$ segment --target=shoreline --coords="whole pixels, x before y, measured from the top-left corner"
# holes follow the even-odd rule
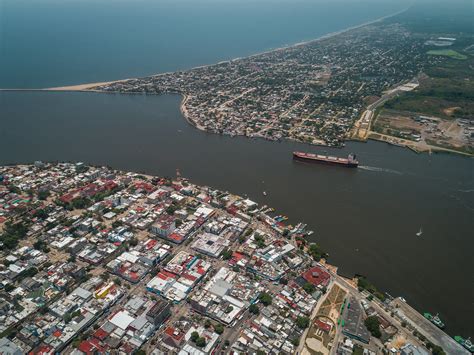
[[[200,131],[209,133],[205,128],[200,125],[197,124],[189,115],[188,111],[186,107],[186,104],[189,98],[189,95],[182,93],[180,94],[181,96],[180,111],[182,115],[189,124]]]
[[[404,9],[388,15],[337,31],[331,32],[310,40],[298,42],[293,44],[262,51],[257,53],[242,57],[237,57],[232,59],[224,60],[215,63],[196,66],[190,68],[153,74],[142,77],[136,77],[99,82],[76,84],[55,87],[39,88],[0,88],[0,91],[56,91],[60,92],[83,91],[90,91],[103,92],[100,90],[92,90],[94,87],[137,79],[148,77],[157,77],[174,73],[181,71],[187,71],[214,66],[219,64],[228,63],[271,53],[298,47],[308,45],[332,38],[338,35],[342,34],[376,23],[380,22],[386,19],[400,14],[408,10],[411,6]]]

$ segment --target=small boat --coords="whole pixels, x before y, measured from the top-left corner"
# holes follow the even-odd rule
[[[420,230],[416,233],[416,236],[420,237],[421,236],[423,232],[422,233],[422,229],[420,226]]]
[[[267,196],[267,195],[266,191],[263,191],[263,195],[266,196]]]
[[[466,339],[464,339],[460,336],[455,336],[454,338],[458,343],[464,347],[469,351],[472,353],[474,352],[474,345],[472,342],[470,338]]]
[[[430,321],[432,323],[438,327],[438,328],[443,329],[445,328],[445,325],[441,320],[439,316],[439,314],[437,314],[434,316],[433,316],[429,313],[424,313],[424,317]]]

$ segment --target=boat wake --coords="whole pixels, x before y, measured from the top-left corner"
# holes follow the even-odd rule
[[[399,171],[390,169],[382,168],[367,166],[360,166],[357,168],[368,171],[377,172],[389,173],[399,175],[403,175],[403,173]]]

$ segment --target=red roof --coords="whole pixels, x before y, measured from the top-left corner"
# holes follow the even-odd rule
[[[329,332],[331,332],[330,331],[332,327],[331,325],[318,319],[316,319],[314,323],[318,328],[324,331]]]
[[[162,279],[165,280],[169,279],[170,278],[176,278],[176,275],[172,273],[165,270],[161,270],[158,274],[157,276]]]
[[[90,338],[87,340],[83,341],[79,344],[78,349],[79,350],[88,355],[91,354],[89,355],[100,353],[105,353],[107,349],[107,346],[104,346],[98,339],[94,338]]]
[[[110,334],[106,332],[106,331],[101,328],[100,328],[96,330],[93,335],[94,337],[100,340],[103,340]]]
[[[182,241],[184,237],[181,235],[177,233],[172,233],[168,236],[168,240],[169,239],[173,240],[177,242],[181,242]]]
[[[304,273],[302,275],[303,278],[307,281],[315,286],[323,285],[327,284],[330,278],[330,274],[319,266],[315,266]]]
[[[151,239],[145,244],[145,247],[147,250],[152,248],[158,243],[157,240]]]
[[[195,280],[196,282],[197,277],[189,274],[187,273],[183,273],[182,276],[183,277],[186,279],[187,279],[194,282]]]
[[[166,328],[165,333],[169,336],[178,341],[182,341],[180,340],[184,337],[184,333],[178,330],[175,335],[175,328],[171,327],[167,327],[169,328]]]

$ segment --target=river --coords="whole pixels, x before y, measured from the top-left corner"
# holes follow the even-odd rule
[[[4,92],[0,94],[0,115],[2,122],[0,133],[0,164],[35,161],[83,161],[88,163],[109,165],[115,168],[174,177],[176,169],[195,183],[211,186],[240,194],[277,209],[278,213],[288,215],[291,222],[306,222],[316,233],[310,237],[330,253],[329,261],[338,266],[344,274],[362,273],[380,288],[394,296],[402,296],[420,311],[440,312],[450,334],[472,335],[471,316],[474,312],[474,262],[472,257],[474,221],[474,172],[471,158],[444,154],[418,155],[408,150],[378,142],[348,142],[344,149],[330,149],[289,142],[278,143],[240,137],[233,138],[201,132],[188,124],[179,111],[180,97],[174,95],[156,96],[80,93]],[[356,169],[316,165],[294,162],[291,157],[292,150],[323,152],[342,156],[352,152],[357,154],[362,166]],[[420,238],[415,235],[421,226],[424,232]]]

